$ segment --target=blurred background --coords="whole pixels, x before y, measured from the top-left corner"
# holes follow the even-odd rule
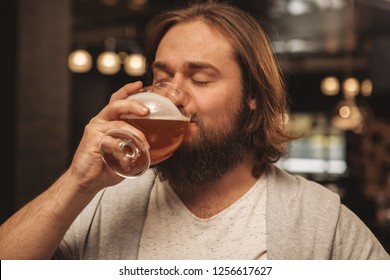
[[[292,143],[290,153],[276,164],[292,173],[296,173],[316,181],[340,195],[343,202],[367,224],[390,253],[390,14],[390,0],[241,0],[230,2],[252,13],[261,23],[268,34],[285,79],[290,99],[289,125],[303,137]],[[1,155],[0,223],[27,202],[51,185],[69,165],[86,124],[108,101],[110,95],[125,83],[144,79],[145,65],[142,51],[146,23],[157,13],[183,3],[185,1],[163,0],[17,0],[0,2],[1,50],[0,78],[2,132],[1,143]]]

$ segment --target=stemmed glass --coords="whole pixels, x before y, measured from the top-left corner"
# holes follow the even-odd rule
[[[195,102],[195,98],[190,89],[179,86],[168,79],[157,82],[150,86],[145,87],[137,93],[128,97],[142,103],[148,107],[151,113],[144,117],[139,117],[131,114],[123,115],[119,118],[143,132],[151,148],[148,150],[142,140],[130,131],[122,129],[114,129],[110,130],[104,134],[100,142],[100,151],[105,164],[122,177],[132,177],[141,175],[151,166],[164,160],[171,156],[180,146],[187,131],[188,125],[190,121]]]

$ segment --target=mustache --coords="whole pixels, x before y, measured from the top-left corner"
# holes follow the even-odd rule
[[[190,122],[193,123],[199,123],[199,118],[197,113],[194,113],[190,115]]]

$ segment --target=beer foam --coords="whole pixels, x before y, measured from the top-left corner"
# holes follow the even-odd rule
[[[171,120],[186,121],[190,121],[190,117],[184,116],[181,112],[172,101],[168,98],[159,94],[151,92],[142,92],[129,96],[128,99],[133,100],[137,100],[145,105],[149,108],[150,112],[147,116],[142,117],[136,116],[132,114],[126,114],[121,116],[122,119],[128,119],[143,118],[148,119]]]

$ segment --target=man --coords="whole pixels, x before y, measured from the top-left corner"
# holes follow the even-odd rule
[[[125,98],[142,87],[141,83],[128,84],[113,94],[109,103],[87,126],[70,168],[45,192],[22,209],[0,227],[0,258],[148,259],[388,259],[388,255],[373,235],[357,217],[341,204],[337,195],[314,183],[285,173],[272,165],[284,154],[286,144],[291,138],[285,130],[283,118],[286,105],[284,87],[266,36],[256,21],[243,11],[228,5],[211,1],[162,14],[151,23],[146,42],[147,59],[152,62],[153,81],[169,78],[190,87],[197,99],[197,108],[182,147],[170,158],[137,179],[123,180],[105,166],[99,153],[99,140],[104,133],[113,128],[130,129],[145,141],[143,133],[118,119],[121,114],[129,113],[145,117],[149,109],[137,102]]]

